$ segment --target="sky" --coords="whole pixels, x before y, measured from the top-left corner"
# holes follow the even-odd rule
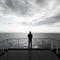
[[[45,32],[50,33],[57,33],[55,32],[60,33],[60,0],[0,0],[0,32],[30,32],[28,31],[36,32],[40,32],[45,33],[43,32],[47,33]]]

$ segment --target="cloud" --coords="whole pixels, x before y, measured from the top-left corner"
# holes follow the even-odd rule
[[[15,23],[17,24],[25,26],[29,24],[26,22],[17,22],[19,23]]]
[[[57,22],[60,22],[60,0],[0,0],[0,20],[1,18],[0,23],[2,22],[3,23],[4,22],[11,23],[15,21],[16,23],[19,22],[18,24],[21,23],[19,24],[26,25],[32,25],[32,26],[36,25],[34,26],[38,25],[36,26],[41,25],[48,25],[53,24]],[[11,17],[8,17],[9,16]]]
[[[45,18],[45,20],[41,21],[38,22],[33,25],[38,25],[36,26],[41,25],[50,25],[54,24],[58,22],[60,22],[60,14],[57,14],[56,16]]]
[[[36,0],[36,3],[40,5],[41,6],[46,6],[48,3],[47,4],[48,0]]]
[[[16,13],[17,15],[27,15],[28,16],[29,15],[29,16],[32,15],[34,10],[38,10],[37,7],[39,8],[39,7],[42,8],[42,6],[45,6],[46,5],[47,0],[2,0],[2,1],[0,0],[0,4],[3,9],[3,10],[0,10],[6,14],[10,12],[10,13]],[[40,6],[38,7],[38,6]],[[39,4],[39,5],[38,4]],[[40,10],[40,9],[39,10]]]
[[[29,5],[30,4],[26,3],[26,0],[25,1],[23,0],[1,0],[3,1],[0,0],[0,12],[4,12],[5,14],[10,13],[16,13],[17,15],[22,14],[22,15],[27,14]]]
[[[13,12],[19,14],[23,14],[21,15],[27,14],[29,5],[30,4],[26,4],[24,0],[6,0],[5,3]]]

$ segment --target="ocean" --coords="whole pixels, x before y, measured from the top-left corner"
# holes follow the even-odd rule
[[[3,42],[1,42],[1,41],[5,40],[4,41],[5,46],[4,44],[5,48],[7,47],[7,40],[5,39],[9,39],[8,40],[9,45],[8,43],[9,48],[28,48],[28,36],[27,38],[28,33],[0,33],[0,45],[0,47],[2,43],[3,44]],[[53,39],[54,43],[54,49],[56,46],[55,47],[56,41],[59,41],[59,45],[60,44],[60,33],[32,33],[33,35],[32,44],[32,48],[36,48],[49,49],[51,48],[51,42]],[[60,47],[60,46],[59,46],[59,47]]]

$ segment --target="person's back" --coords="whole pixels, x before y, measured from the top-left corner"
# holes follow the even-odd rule
[[[31,30],[28,35],[29,43],[28,41],[28,46],[29,48],[31,43],[31,49],[32,47],[32,39],[33,35],[31,34]]]
[[[32,34],[28,34],[29,41],[30,40],[32,40]]]

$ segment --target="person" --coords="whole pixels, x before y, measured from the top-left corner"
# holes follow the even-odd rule
[[[31,47],[32,49],[32,39],[33,35],[31,34],[31,30],[28,35],[28,48],[30,48]]]
[[[31,30],[28,35],[28,48],[30,48],[31,47],[32,49],[32,39],[33,35],[31,34]]]

